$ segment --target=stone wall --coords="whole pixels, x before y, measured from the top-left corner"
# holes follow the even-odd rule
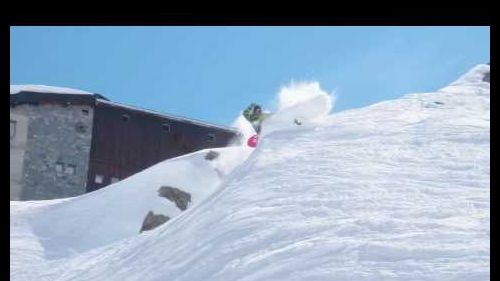
[[[85,193],[92,133],[93,113],[93,107],[82,105],[71,105],[65,106],[57,104],[50,104],[32,105],[24,104],[11,108],[11,113],[29,116],[28,134],[25,153],[24,154],[22,184],[20,194],[20,200],[34,200],[59,198],[77,196]]]
[[[28,124],[29,118],[26,116],[18,114],[11,113],[10,114],[10,161],[10,200],[19,200],[20,196],[21,188],[23,180],[23,164],[24,156],[26,148],[28,129]]]

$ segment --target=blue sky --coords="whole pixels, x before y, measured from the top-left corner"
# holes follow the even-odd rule
[[[102,94],[114,101],[159,111],[203,120],[222,125],[230,125],[241,109],[253,102],[269,105],[281,87],[293,81],[319,81],[324,91],[337,93],[337,102],[333,112],[369,105],[380,101],[399,97],[407,93],[433,91],[444,86],[475,65],[490,62],[490,27],[485,27],[10,27],[10,84],[39,84],[75,88]]]

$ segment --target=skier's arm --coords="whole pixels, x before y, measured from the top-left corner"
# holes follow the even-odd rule
[[[243,111],[243,115],[247,120],[251,122],[251,116],[250,112],[251,110],[252,109],[248,108]]]
[[[265,113],[263,112],[259,117],[259,121],[261,122],[265,120],[266,119],[271,116],[271,113]]]

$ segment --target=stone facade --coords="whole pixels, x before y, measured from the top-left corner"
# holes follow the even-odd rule
[[[19,200],[21,195],[21,189],[23,177],[23,166],[24,156],[26,149],[28,129],[28,122],[29,118],[23,115],[17,114],[11,112],[10,115],[10,200]]]
[[[24,153],[22,167],[21,187],[16,196],[18,200],[34,200],[59,198],[77,196],[85,193],[92,134],[93,114],[93,107],[82,105],[43,104],[37,105],[23,104],[11,108],[11,114],[26,116],[28,120],[26,146]]]

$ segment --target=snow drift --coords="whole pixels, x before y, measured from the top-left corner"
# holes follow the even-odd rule
[[[298,83],[292,82],[291,84],[281,89],[277,96],[278,109],[265,123],[262,130],[262,137],[274,131],[299,129],[294,121],[297,120],[301,124],[305,126],[315,125],[315,121],[328,115],[333,108],[335,99],[333,95],[327,93],[321,89],[318,82],[304,82]]]
[[[319,114],[306,115],[304,126],[293,126],[282,116],[291,116],[279,111],[276,120],[265,125],[269,131],[245,162],[234,159],[218,185],[213,167],[201,168],[206,174],[176,173],[180,185],[186,180],[204,182],[206,178],[218,188],[208,197],[154,230],[137,235],[138,225],[132,227],[136,234],[119,226],[114,238],[98,243],[82,237],[92,232],[95,239],[107,234],[102,230],[85,230],[70,218],[87,212],[89,219],[81,220],[92,228],[102,228],[114,223],[106,219],[107,213],[119,218],[119,212],[131,212],[128,208],[144,211],[150,207],[141,209],[141,200],[157,189],[159,182],[135,189],[132,179],[119,188],[111,186],[103,191],[67,200],[42,202],[11,202],[11,280],[340,280],[489,280],[490,200],[490,85],[482,79],[489,71],[489,65],[479,65],[450,85],[433,93],[413,94],[360,109],[346,111],[331,115]],[[328,109],[324,99],[316,98],[285,105],[283,111],[297,107],[299,113],[313,107]],[[169,161],[135,176],[147,178],[159,177],[169,169],[159,169]],[[195,154],[183,157],[200,165],[201,155]],[[65,253],[69,243],[66,239],[75,239],[71,246],[77,252]],[[57,233],[47,228],[55,221],[60,221]],[[163,204],[158,211],[169,212]],[[83,240],[85,247],[74,246]],[[59,255],[48,252],[56,248]],[[60,241],[64,246],[55,246]]]

